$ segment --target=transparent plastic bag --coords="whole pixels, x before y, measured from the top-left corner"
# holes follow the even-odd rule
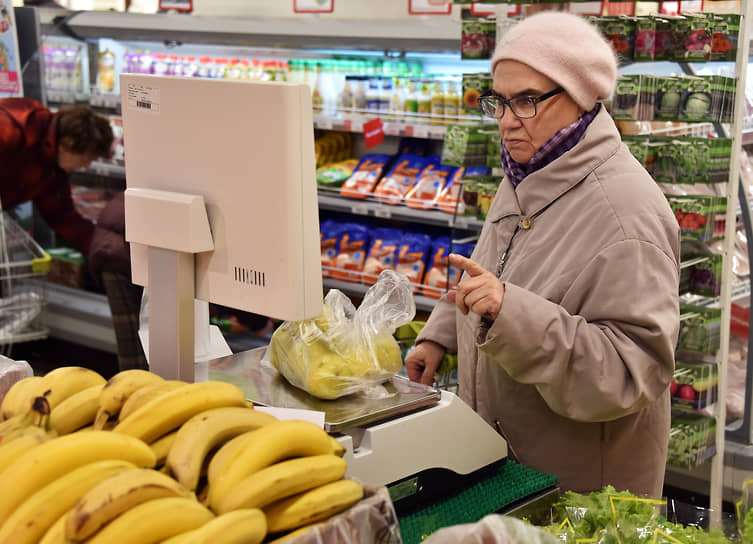
[[[377,282],[368,289],[358,309],[352,303],[341,291],[332,288],[325,297],[323,313],[316,318],[295,322],[285,322],[273,334],[269,349],[269,361],[291,384],[319,398],[332,399],[359,392],[372,397],[386,396],[387,392],[381,384],[402,369],[402,358],[400,348],[393,335],[396,328],[411,321],[416,313],[410,281],[404,275],[386,269],[378,277]]]
[[[560,540],[543,529],[513,517],[495,514],[490,514],[475,523],[452,526],[440,529],[423,541],[427,544],[557,544]]]

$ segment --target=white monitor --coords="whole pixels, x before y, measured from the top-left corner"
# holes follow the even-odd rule
[[[133,283],[150,286],[150,303],[153,290],[170,287],[153,285],[149,278],[147,259],[151,246],[195,253],[195,298],[288,321],[318,316],[322,308],[322,286],[311,94],[307,85],[278,82],[259,82],[122,74],[121,89],[126,171],[126,239],[131,242]],[[203,197],[211,233],[210,246],[195,245],[194,232],[185,227],[185,214],[180,214],[181,198],[164,206],[162,202],[137,210],[133,194],[156,189],[158,194],[193,195]]]

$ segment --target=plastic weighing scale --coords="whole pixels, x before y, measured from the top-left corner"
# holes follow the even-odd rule
[[[320,400],[289,384],[264,358],[267,347],[261,347],[195,365],[195,381],[212,380],[230,382],[242,388],[248,399],[259,405],[320,411],[325,414],[325,430],[337,438],[346,450],[344,457],[348,464],[347,476],[375,486],[387,486],[398,514],[416,512],[428,504],[436,505],[439,498],[473,491],[473,486],[492,486],[494,490],[483,489],[484,501],[497,492],[510,495],[501,499],[504,506],[526,504],[530,498],[552,490],[556,484],[556,477],[542,474],[512,462],[506,462],[508,451],[506,441],[466,404],[453,393],[418,384],[396,375],[384,387],[392,394],[386,398],[374,399],[354,394],[334,400]],[[475,518],[500,510],[495,504]],[[515,481],[503,481],[522,477],[525,481],[522,486]],[[480,509],[489,508],[484,502]]]

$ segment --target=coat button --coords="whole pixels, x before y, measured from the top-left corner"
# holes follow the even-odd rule
[[[520,219],[519,226],[523,229],[530,229],[532,225],[532,220],[529,216],[525,216]]]

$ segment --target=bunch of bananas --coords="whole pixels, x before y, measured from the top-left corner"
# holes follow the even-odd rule
[[[304,421],[283,421],[253,408],[238,386],[222,382],[189,383],[167,380],[144,370],[124,370],[108,380],[84,367],[68,366],[17,382],[6,394],[0,409],[0,544],[107,543],[151,543],[188,544],[259,543],[269,536],[275,538],[303,530],[352,506],[364,496],[361,484],[344,478],[347,467],[341,445],[318,426]]]

